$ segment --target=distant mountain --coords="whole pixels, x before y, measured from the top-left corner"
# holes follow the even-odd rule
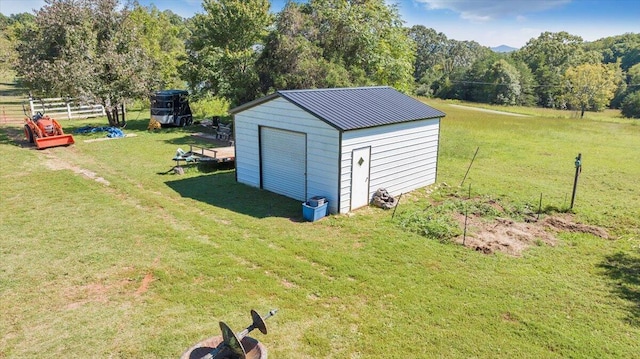
[[[518,50],[519,49],[515,48],[505,45],[501,45],[496,47],[491,47],[491,50],[498,53],[506,53]]]

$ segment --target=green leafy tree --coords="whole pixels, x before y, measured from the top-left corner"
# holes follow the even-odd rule
[[[627,71],[628,84],[635,88],[636,88],[640,87],[640,63],[638,63],[634,65]]]
[[[542,106],[547,107],[564,108],[566,105],[562,100],[564,74],[569,67],[577,65],[584,62],[584,51],[582,47],[583,41],[581,37],[564,32],[553,33],[551,32],[544,32],[538,38],[532,39],[521,49],[514,55],[528,65],[534,76],[538,85],[536,89],[537,103]]]
[[[621,82],[620,86],[618,88],[614,97],[611,102],[611,108],[620,108],[623,100],[626,96],[640,88],[640,58],[638,61],[630,66],[626,71],[625,81]],[[622,59],[618,57],[618,63],[619,61],[624,74],[625,70],[622,64]]]
[[[640,118],[640,62],[639,62],[629,68],[627,72],[627,82],[623,83],[624,91],[620,91],[617,97],[621,98],[619,107],[625,117]]]
[[[229,99],[234,106],[254,99],[260,95],[260,83],[255,64],[259,56],[268,27],[272,22],[272,17],[269,11],[270,5],[269,0],[204,0],[203,5],[205,14],[196,14],[193,20],[193,34],[187,45],[187,61],[181,68],[181,73],[195,93],[202,95],[211,94]]]
[[[359,74],[361,70],[364,79],[355,79],[354,83],[368,82],[381,85],[389,85],[406,92],[412,91],[413,85],[414,44],[407,36],[397,6],[388,4],[383,0],[310,0],[309,5],[314,24],[319,28],[316,32],[318,46],[323,49],[323,57],[333,63],[342,64],[350,73]]]
[[[11,40],[11,37],[7,28],[3,29],[0,29],[0,76],[4,76],[11,72],[13,63],[16,56],[14,45]]]
[[[190,35],[184,20],[169,10],[159,11],[154,5],[143,7],[136,3],[129,15],[129,19],[138,26],[141,37],[139,44],[144,50],[146,54],[153,59],[153,72],[158,79],[158,87],[163,88],[185,88],[185,83],[181,78],[178,69],[183,65],[186,58],[185,41]]]
[[[329,87],[355,85],[359,86],[375,84],[392,86],[402,91],[409,92],[413,90],[413,70],[414,44],[407,36],[396,7],[387,5],[384,0],[312,0],[305,4],[289,3],[277,17],[276,29],[270,36],[260,60],[262,82],[266,89],[271,87],[282,88]]]
[[[416,52],[414,68],[414,77],[416,81],[420,81],[423,77],[427,76],[432,77],[428,74],[432,69],[440,64],[444,64],[449,42],[448,38],[442,33],[437,33],[434,29],[428,28],[422,25],[415,25],[409,29],[409,37],[415,42],[416,48]]]
[[[636,91],[627,95],[622,102],[621,111],[622,115],[629,118],[640,118],[640,91]]]
[[[35,19],[34,15],[26,13],[19,14],[14,14],[9,17],[0,14],[0,75],[8,75],[13,74],[18,60],[20,59],[19,54],[16,50],[20,34],[24,33],[29,28],[33,26]]]
[[[11,70],[11,57],[13,51],[13,47],[10,41],[7,29],[10,23],[10,19],[4,15],[0,13],[0,76],[4,76],[4,74]]]
[[[475,91],[479,90],[478,86],[467,86],[471,83],[481,81],[478,76],[469,80],[469,75],[474,72],[473,65],[495,55],[491,50],[472,41],[458,41],[447,38],[444,34],[436,32],[421,25],[415,25],[409,31],[409,36],[416,44],[416,52],[414,77],[419,84],[417,92],[421,95],[432,95],[443,98],[456,98],[463,99],[469,96],[470,91]],[[475,75],[484,76],[485,68]]]
[[[491,101],[494,103],[504,105],[514,105],[518,104],[523,92],[519,71],[505,60],[501,59],[492,65],[488,73],[487,80],[494,85],[493,88]]]
[[[581,119],[586,109],[599,110],[603,110],[614,96],[617,87],[621,79],[621,72],[619,64],[611,64],[607,65],[599,64],[584,64],[568,68],[565,74],[565,79],[567,86],[567,93],[566,91],[567,102],[572,106],[581,109]]]
[[[118,114],[127,99],[146,96],[153,87],[152,60],[139,45],[141,37],[137,23],[128,17],[130,11],[126,8],[119,10],[121,4],[116,0],[45,0],[45,5],[37,12],[34,26],[21,33],[18,48],[20,55],[17,70],[23,81],[35,94],[79,97],[104,104],[110,126],[120,126],[124,124]]]
[[[504,58],[504,55],[496,53],[491,53],[486,56],[479,58],[472,64],[470,68],[466,69],[456,85],[459,95],[458,99],[475,102],[490,103],[494,102],[496,85],[490,75],[491,67],[498,61]]]
[[[537,83],[534,76],[529,68],[524,62],[517,60],[509,55],[510,63],[519,71],[519,78],[522,91],[516,105],[527,106],[535,106],[536,102],[535,91],[536,86],[537,88]]]
[[[3,30],[7,28],[11,23],[11,19],[3,14],[0,13],[0,30]]]
[[[608,37],[588,43],[584,45],[585,49],[589,51],[595,51],[602,54],[603,62],[604,64],[620,62],[620,65],[623,71],[626,71],[634,65],[640,63],[640,33],[628,33],[616,36]]]
[[[323,57],[323,49],[313,42],[314,37],[309,35],[317,31],[310,15],[304,11],[307,7],[290,1],[277,16],[275,28],[269,35],[264,49],[258,62],[263,92],[268,92],[274,89],[286,89],[343,87],[352,85],[349,72],[341,65],[332,63]]]

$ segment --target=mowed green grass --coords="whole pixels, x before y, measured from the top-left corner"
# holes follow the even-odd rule
[[[635,122],[612,118],[578,120],[547,115],[514,117],[452,107],[447,102],[428,101],[448,115],[442,120],[438,183],[458,187],[478,146],[480,150],[461,191],[492,197],[512,206],[536,208],[542,192],[544,206],[566,207],[571,196],[575,155],[583,153],[583,167],[574,209],[576,221],[603,226],[617,239],[605,240],[584,234],[563,233],[556,246],[533,246],[520,257],[482,254],[464,247],[426,238],[400,229],[389,211],[369,208],[308,223],[302,221],[300,202],[236,183],[233,169],[190,168],[184,175],[160,174],[171,168],[176,149],[206,142],[190,135],[201,127],[146,132],[147,113],[132,113],[125,132],[136,137],[85,143],[102,135],[76,135],[76,145],[37,151],[24,144],[19,127],[0,127],[0,190],[2,201],[0,208],[0,357],[13,358],[42,355],[54,357],[175,358],[198,341],[219,334],[218,321],[224,321],[238,332],[250,324],[249,309],[264,313],[276,307],[280,312],[268,321],[269,334],[251,333],[267,347],[271,358],[566,358],[635,357],[640,350],[640,242],[637,180],[640,176],[640,128]],[[402,198],[398,212],[428,198],[428,190],[418,190]],[[105,119],[62,122],[68,132],[87,124],[104,125]]]

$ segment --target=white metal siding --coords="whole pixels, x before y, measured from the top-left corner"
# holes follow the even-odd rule
[[[239,182],[255,187],[260,187],[260,165],[259,126],[267,126],[306,134],[307,143],[306,186],[307,197],[322,196],[329,200],[330,210],[334,213],[338,211],[339,179],[339,131],[283,98],[276,98],[236,114],[234,124],[236,152],[236,175]]]
[[[302,201],[306,200],[306,182],[305,177],[306,169],[306,138],[305,134],[266,127],[261,127],[260,134],[261,157],[262,169],[262,187],[267,190],[293,198]]]
[[[340,196],[340,213],[350,211],[351,181],[351,154],[354,149],[371,146],[370,187],[370,197],[379,188],[386,188],[393,197],[434,183],[436,178],[436,172],[439,132],[439,119],[432,119],[344,132],[342,140],[342,150]]]

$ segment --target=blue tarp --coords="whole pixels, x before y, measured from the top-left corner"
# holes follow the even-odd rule
[[[112,138],[114,138],[125,137],[125,136],[124,132],[120,129],[115,127],[98,127],[86,126],[78,129],[73,132],[75,133],[79,133],[83,134],[89,133],[104,132],[104,131],[108,132],[107,137]]]

